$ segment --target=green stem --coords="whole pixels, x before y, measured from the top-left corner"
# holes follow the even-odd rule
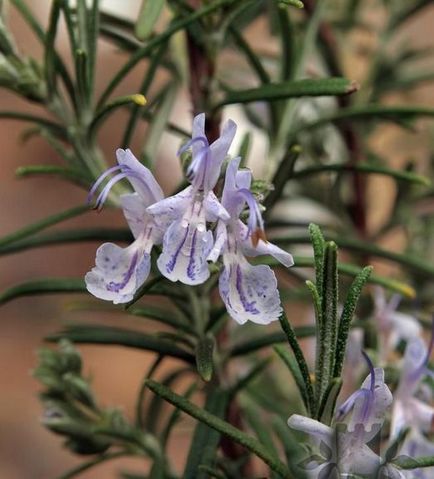
[[[231,425],[231,424],[217,417],[202,409],[163,385],[151,380],[147,380],[147,385],[153,392],[191,416],[219,432],[247,449],[263,460],[267,465],[281,477],[285,479],[293,479],[286,466],[276,457],[267,450],[262,443]]]

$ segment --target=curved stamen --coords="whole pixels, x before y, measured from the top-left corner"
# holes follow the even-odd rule
[[[249,209],[249,217],[247,227],[248,225],[248,232],[247,236],[251,235],[252,232],[256,230],[263,230],[264,226],[262,216],[259,207],[258,203],[255,198],[253,194],[247,189],[243,188],[238,190],[238,194],[245,200]]]
[[[370,414],[374,400],[375,384],[375,370],[372,362],[368,355],[362,350],[361,352],[368,366],[370,375],[370,389],[363,389],[365,397],[361,410],[361,416],[357,422],[364,423],[366,422]]]
[[[119,165],[109,168],[99,176],[91,188],[89,192],[86,200],[87,204],[90,204],[91,200],[99,186],[104,180],[104,179],[112,173],[118,170],[122,169],[122,165]]]
[[[209,143],[207,138],[204,136],[198,136],[194,138],[193,138],[186,143],[179,149],[177,154],[178,156],[180,155],[189,149],[193,144],[197,143],[202,142],[205,147],[209,147]]]
[[[96,209],[100,210],[105,202],[111,189],[116,183],[122,179],[127,177],[129,173],[121,172],[123,173],[119,173],[109,180],[109,181],[100,193],[96,200],[95,207]]]
[[[186,175],[190,182],[197,178],[201,169],[202,169],[202,177],[200,182],[203,186],[207,165],[206,164],[208,152],[208,147],[206,146],[200,149],[194,157],[188,168],[187,167]]]

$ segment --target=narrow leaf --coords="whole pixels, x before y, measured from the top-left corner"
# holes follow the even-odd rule
[[[333,377],[337,378],[341,376],[345,355],[347,342],[351,323],[362,289],[367,282],[372,272],[373,268],[369,265],[361,271],[354,280],[349,290],[344,306],[340,319],[337,338],[335,363]]]
[[[199,422],[196,427],[191,444],[190,443],[189,453],[183,476],[184,479],[205,479],[209,476],[206,471],[200,468],[200,466],[215,467],[217,449],[221,438],[221,433],[217,430],[211,428],[203,422]],[[219,389],[213,389],[207,396],[206,402],[204,406],[204,411],[221,420],[224,418],[229,398],[227,393]]]
[[[7,235],[0,238],[0,247],[4,246],[27,237],[48,227],[56,224],[84,213],[90,209],[87,205],[82,205],[50,216],[27,226],[13,233]]]
[[[248,338],[233,345],[230,353],[231,357],[243,356],[274,344],[287,342],[287,336],[285,332],[278,331],[271,333],[265,333],[257,337]],[[310,326],[302,326],[293,328],[295,334],[297,338],[301,338],[313,336],[315,333],[315,325]]]
[[[174,357],[193,364],[195,360],[193,355],[176,345],[171,341],[164,340],[155,336],[137,331],[114,327],[109,327],[94,325],[73,325],[57,333],[48,336],[46,340],[54,342],[60,339],[65,338],[77,343],[90,344],[116,345],[156,352],[160,354]]]
[[[326,242],[324,253],[323,277],[322,281],[323,287],[323,293],[321,297],[321,322],[319,330],[320,335],[317,339],[319,346],[319,350],[316,356],[316,396],[317,400],[322,401],[332,375],[334,364],[334,360],[338,323],[337,313],[338,293],[337,245],[333,242]]]
[[[323,172],[357,172],[369,174],[376,174],[390,177],[399,180],[401,180],[419,184],[426,186],[430,186],[431,182],[429,178],[410,172],[402,170],[398,170],[367,163],[347,164],[338,163],[338,164],[317,165],[297,171],[292,174],[292,179],[300,178]]]
[[[219,432],[227,436],[235,442],[241,445],[260,458],[274,471],[278,473],[282,478],[289,479],[293,479],[286,466],[276,457],[268,452],[258,440],[234,427],[229,423],[197,406],[183,397],[178,395],[164,386],[152,380],[148,380],[147,385],[154,393],[162,397],[169,402],[191,416]]]
[[[307,400],[309,405],[308,410],[313,411],[314,409],[314,395],[312,386],[308,367],[302,350],[299,344],[294,330],[287,318],[284,312],[279,319],[281,327],[287,338],[287,340],[293,352],[305,384]]]
[[[0,304],[3,304],[16,298],[24,296],[28,296],[44,294],[63,293],[83,293],[87,291],[83,279],[67,278],[45,278],[36,280],[28,281],[12,287],[0,294]]]
[[[284,345],[275,345],[273,348],[288,368],[290,372],[294,379],[299,391],[302,400],[306,408],[306,412],[310,410],[309,399],[307,395],[306,385],[297,363],[296,362]]]
[[[325,241],[322,233],[319,227],[314,224],[310,224],[309,227],[310,241],[311,241],[314,253],[315,268],[316,282],[316,288],[318,293],[321,299],[323,293],[323,275],[322,275],[324,259]]]
[[[259,87],[246,90],[235,90],[227,92],[224,99],[215,107],[218,108],[228,104],[241,103],[247,103],[257,101],[266,101],[311,96],[329,96],[346,95],[354,92],[358,88],[355,83],[343,78],[325,78],[323,79],[307,79],[270,84],[265,84]]]
[[[140,40],[144,40],[148,38],[151,34],[153,30],[154,26],[158,19],[165,4],[165,0],[142,0],[142,2],[138,18],[135,27],[135,34]]]
[[[197,370],[200,376],[204,381],[209,382],[212,378],[214,366],[213,365],[213,354],[215,342],[214,338],[207,336],[198,340],[195,353]]]

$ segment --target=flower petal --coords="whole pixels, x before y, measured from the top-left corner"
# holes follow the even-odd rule
[[[165,230],[169,227],[172,222],[179,219],[192,201],[193,195],[193,190],[191,186],[189,186],[177,194],[161,200],[153,204],[147,208],[147,212],[152,215],[156,224],[161,228]]]
[[[374,371],[375,376],[373,393],[372,397],[368,397],[368,394],[358,396],[354,402],[353,411],[347,428],[351,431],[355,430],[362,423],[364,430],[364,443],[369,442],[378,432],[385,419],[386,414],[393,401],[393,398],[389,388],[384,381],[384,370],[381,368],[375,368]],[[362,384],[361,389],[370,392],[371,377],[369,375]],[[366,410],[367,404],[369,400],[368,410]]]
[[[85,275],[85,280],[88,291],[95,296],[101,299],[113,301],[114,304],[129,302],[133,297],[135,292],[144,282],[149,275],[150,267],[150,255],[144,252],[139,242],[136,241],[126,248],[122,248],[112,243],[105,243],[98,248],[96,255],[96,266],[89,272]]]
[[[205,132],[205,113],[200,113],[194,117],[192,127],[192,139],[200,137],[206,137]],[[193,157],[197,155],[201,149],[202,145],[196,142],[193,142],[191,148],[192,146],[192,151]]]
[[[123,165],[136,174],[133,176],[127,176],[134,189],[143,199],[146,205],[149,205],[161,200],[164,196],[163,192],[150,170],[143,165],[133,154],[130,150],[117,149],[116,154],[119,165]]]
[[[267,242],[260,239],[255,247],[253,246],[251,238],[248,234],[248,228],[240,220],[238,223],[238,230],[237,235],[243,251],[245,255],[253,257],[261,255],[270,255],[286,267],[291,267],[294,263],[292,255],[270,242]]]
[[[208,256],[207,260],[210,261],[215,262],[222,253],[225,247],[227,239],[227,231],[226,226],[223,221],[219,221],[216,228],[215,235],[216,238],[212,249]]]
[[[207,258],[213,246],[213,240],[212,233],[206,230],[204,225],[185,224],[185,220],[179,220],[172,223],[166,232],[164,236],[162,253],[158,259],[157,264],[160,271],[163,275],[172,281],[180,281],[185,284],[194,285],[204,283],[208,278],[210,273],[208,267]]]
[[[205,210],[205,216],[207,221],[215,222],[220,219],[227,222],[230,218],[229,214],[219,201],[214,193],[215,192],[210,191],[205,197],[203,202]]]
[[[211,159],[204,183],[204,191],[210,191],[216,184],[220,174],[222,164],[227,154],[236,132],[236,125],[232,120],[228,120],[223,126],[221,136],[210,145],[210,153]]]
[[[417,337],[407,343],[404,355],[401,372],[401,377],[395,396],[403,399],[412,396],[416,391],[422,379],[426,372],[425,361],[426,363],[427,348],[423,339],[419,337]]]
[[[320,443],[323,442],[328,446],[332,445],[333,438],[335,433],[332,428],[316,420],[297,414],[292,414],[287,422],[289,427],[296,430],[308,434],[315,444],[319,446]]]
[[[120,196],[120,200],[124,215],[133,234],[136,239],[142,233],[144,229],[146,224],[150,217],[146,210],[146,205],[143,201],[142,197],[137,193],[130,194],[124,194]]]
[[[243,324],[248,320],[260,324],[267,324],[278,319],[282,312],[276,278],[270,267],[265,265],[252,266],[241,255],[235,260],[228,260],[224,257],[230,256],[224,254],[223,257],[225,265],[219,279],[219,287],[220,295],[231,317],[236,320],[239,324]]]

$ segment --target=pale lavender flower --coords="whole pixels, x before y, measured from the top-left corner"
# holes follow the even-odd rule
[[[192,150],[192,161],[186,173],[191,185],[178,194],[165,199],[149,207],[147,211],[154,217],[155,221],[164,225],[170,224],[164,236],[162,255],[158,258],[157,265],[163,275],[172,281],[180,281],[186,284],[193,285],[200,284],[207,280],[210,275],[207,262],[207,258],[213,247],[214,241],[212,232],[207,229],[206,221],[229,220],[229,214],[222,206],[212,190],[216,184],[220,174],[222,164],[227,154],[236,130],[236,124],[230,120],[223,126],[222,135],[210,146],[205,135],[205,114],[199,114],[194,118],[192,139],[182,148],[180,152],[186,151],[190,146]]]
[[[428,348],[422,338],[415,338],[407,344],[402,364],[400,380],[396,391],[394,395],[394,404],[392,412],[391,431],[391,437],[395,438],[403,428],[410,426],[418,431],[427,432],[432,429],[434,418],[434,408],[415,396],[420,389],[421,383],[426,374],[431,374],[427,367],[427,364],[433,348],[434,335],[433,334]]]
[[[289,418],[288,424],[291,428],[308,434],[313,445],[320,451],[329,451],[327,456],[309,476],[317,478],[327,477],[326,473],[334,466],[340,477],[346,477],[346,474],[356,474],[369,477],[376,477],[383,460],[367,445],[379,432],[384,422],[387,411],[392,403],[392,395],[384,380],[384,372],[382,368],[374,368],[369,358],[365,355],[371,372],[358,390],[339,408],[335,424],[333,428],[307,417],[295,414]],[[398,470],[393,468],[389,472],[393,478],[403,477]]]
[[[89,292],[98,298],[111,301],[115,304],[128,302],[133,299],[134,294],[147,278],[150,270],[150,253],[153,245],[161,243],[164,231],[161,224],[156,224],[152,216],[146,211],[147,207],[163,198],[163,192],[150,171],[136,159],[130,150],[118,149],[116,153],[118,165],[107,170],[94,184],[89,194],[89,201],[106,177],[115,172],[119,172],[109,180],[97,198],[96,206],[99,210],[106,200],[113,185],[124,178],[130,182],[136,192],[121,195],[120,200],[124,215],[135,239],[128,247],[122,248],[112,243],[105,243],[98,248],[96,255],[96,265],[85,277],[86,286]]]
[[[413,429],[409,433],[404,442],[400,450],[400,456],[407,456],[416,459],[419,457],[434,456],[434,443],[426,438],[422,433]],[[411,475],[407,476],[416,479],[432,479],[434,476],[434,467],[428,467],[426,468],[419,468],[411,471]]]
[[[374,319],[378,327],[380,347],[379,348],[381,362],[385,362],[392,351],[394,350],[401,340],[408,341],[421,336],[422,330],[420,323],[411,315],[397,311],[401,299],[400,295],[396,294],[391,297],[389,301],[386,300],[384,289],[378,286],[374,290],[374,302],[375,306],[374,313]]]
[[[240,159],[236,158],[231,161],[227,167],[222,199],[222,205],[230,216],[229,222],[219,221],[216,230],[216,242],[208,258],[214,262],[222,254],[224,267],[219,278],[219,288],[221,297],[231,317],[241,324],[249,320],[261,324],[266,324],[278,319],[282,311],[275,275],[271,268],[266,265],[250,265],[245,256],[271,255],[287,267],[293,264],[292,256],[278,247],[266,241],[263,229],[263,222],[259,207],[253,195],[250,191],[251,175],[250,171],[238,171]],[[246,226],[239,217],[246,204],[251,212]]]

